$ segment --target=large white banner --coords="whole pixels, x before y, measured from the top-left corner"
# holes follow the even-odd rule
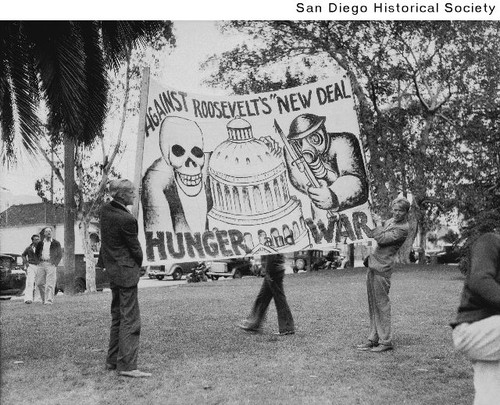
[[[215,97],[189,93],[151,81],[149,89],[142,173],[140,217],[148,262],[205,260],[308,249],[326,249],[336,244],[367,239],[366,230],[372,226],[368,205],[369,191],[364,158],[359,138],[359,130],[350,83],[346,76],[339,75],[330,80],[280,91],[243,96]]]

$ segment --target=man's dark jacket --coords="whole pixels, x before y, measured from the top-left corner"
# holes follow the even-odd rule
[[[465,280],[457,315],[456,321],[450,324],[454,327],[461,323],[472,323],[487,318],[491,316],[500,315],[500,235],[493,233],[485,233],[477,239],[472,248],[471,253],[471,264]]]
[[[143,258],[143,253],[138,238],[138,225],[137,221],[125,207],[113,200],[109,203],[104,204],[101,210],[100,220],[101,234],[101,249],[99,261],[102,266],[106,269],[110,280],[111,286],[124,287],[132,287],[138,284],[140,276],[140,270]]]
[[[56,239],[52,239],[50,246],[50,261],[52,265],[57,266],[61,260],[63,255],[62,250],[60,243]],[[35,255],[37,259],[37,265],[42,259],[42,255],[44,244],[44,239],[42,236],[40,241],[37,245],[35,251]]]
[[[36,265],[39,261],[36,255],[36,246],[35,244],[35,249],[33,248],[33,244],[28,245],[21,255],[25,264],[32,264]]]

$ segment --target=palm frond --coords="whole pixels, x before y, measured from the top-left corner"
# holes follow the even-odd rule
[[[38,135],[40,123],[37,113],[39,98],[39,92],[37,84],[33,81],[34,71],[30,51],[30,45],[20,23],[13,23],[3,28],[0,48],[1,62],[0,70],[1,74],[0,93],[1,103],[2,139],[5,149],[2,155],[2,162],[7,165],[15,161],[14,134],[18,124],[22,143],[25,150],[32,155],[36,154],[37,148],[34,140]]]
[[[30,37],[33,41],[33,50],[37,64],[37,70],[40,76],[41,85],[49,110],[49,118],[55,128],[60,128],[68,136],[78,139],[83,132],[83,123],[81,117],[86,115],[88,95],[84,63],[85,57],[83,41],[79,30],[75,30],[72,22],[26,22],[26,28],[30,33]]]
[[[107,111],[107,98],[108,84],[103,53],[100,43],[100,34],[98,25],[93,22],[80,22],[81,34],[84,42],[85,60],[85,69],[87,92],[87,104],[86,115],[81,118],[84,120],[84,129],[79,140],[86,144],[90,143],[99,136],[104,125]]]

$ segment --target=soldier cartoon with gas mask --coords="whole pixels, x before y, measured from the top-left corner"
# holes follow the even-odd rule
[[[326,117],[308,113],[297,116],[291,123],[287,139],[309,167],[318,181],[320,187],[312,186],[298,164],[293,159],[285,149],[285,157],[291,182],[296,189],[310,197],[313,207],[313,213],[341,211],[358,206],[366,202],[368,198],[368,184],[360,145],[357,138],[354,134],[346,132],[333,133],[327,132],[325,125]]]

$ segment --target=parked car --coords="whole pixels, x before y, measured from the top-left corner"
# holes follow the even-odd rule
[[[246,276],[263,276],[264,272],[259,260],[248,257],[244,258],[236,258],[213,261],[207,274],[213,281],[217,280],[221,277],[228,278],[226,277],[239,278]]]
[[[85,256],[82,254],[76,254],[75,257],[75,281],[74,279],[75,292],[85,292],[86,288],[86,265]],[[96,287],[97,291],[101,291],[105,288],[110,288],[109,280],[106,269],[96,266],[95,270],[96,278]],[[55,295],[59,292],[64,292],[65,289],[68,282],[64,266],[57,266],[57,276],[55,290]],[[98,257],[98,253],[95,253],[94,257],[97,262]]]
[[[15,254],[0,254],[0,295],[19,295],[23,294],[26,284],[26,273],[23,268],[23,264],[21,255]]]
[[[457,243],[452,245],[445,245],[442,251],[436,254],[436,259],[438,264],[442,264],[459,263],[461,256],[460,247]]]
[[[194,267],[198,266],[199,262],[195,261],[193,262],[188,262],[168,264],[156,265],[149,265],[143,266],[147,274],[150,279],[154,279],[163,280],[166,276],[171,277],[175,280],[180,280],[182,276],[191,273]]]
[[[341,251],[338,249],[331,249],[324,258],[326,259],[328,264],[328,268],[332,269],[339,268],[345,268],[348,262],[348,258],[341,254]]]
[[[324,258],[323,251],[319,250],[306,250],[304,251],[298,251],[294,252],[294,255],[292,269],[294,273],[298,273],[300,271],[309,271],[312,269],[317,269],[317,265],[321,262],[324,262]]]
[[[293,273],[297,273],[300,271],[316,271],[322,269],[327,269],[344,268],[349,259],[342,255],[339,249],[332,249],[326,254],[321,250],[314,250],[298,251],[294,253],[294,262],[292,266]]]

